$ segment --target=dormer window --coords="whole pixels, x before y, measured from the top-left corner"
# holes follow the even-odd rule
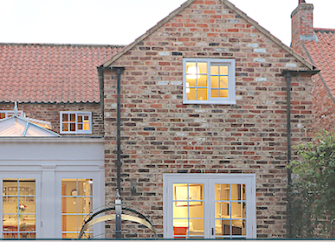
[[[91,134],[92,132],[92,116],[91,112],[86,112],[66,111],[61,111],[60,114],[60,133],[63,134]]]

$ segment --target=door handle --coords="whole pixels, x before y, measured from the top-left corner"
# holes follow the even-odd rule
[[[212,236],[214,236],[214,228],[212,226]]]

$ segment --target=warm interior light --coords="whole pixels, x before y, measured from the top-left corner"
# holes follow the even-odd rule
[[[187,75],[188,73],[187,78],[190,79],[195,79],[200,77],[199,72],[200,74],[200,70],[198,66],[190,66],[187,71]]]
[[[189,82],[186,82],[186,93],[190,93],[190,87],[189,89],[190,85]]]

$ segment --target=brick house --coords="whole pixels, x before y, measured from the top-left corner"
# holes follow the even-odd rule
[[[152,218],[160,237],[171,238],[284,238],[286,234],[286,187],[289,179],[285,163],[291,160],[290,145],[311,141],[312,117],[312,88],[310,76],[317,72],[314,66],[288,47],[227,0],[189,0],[113,57],[103,65],[104,83],[106,202],[114,201],[116,187],[120,188],[123,201],[141,209]],[[119,158],[117,143],[117,82],[120,81],[121,129]],[[130,231],[125,237],[148,237],[140,226],[137,231],[132,224],[123,224],[125,230]],[[116,165],[121,164],[121,181],[116,178]],[[285,105],[290,94],[291,105]]]
[[[110,58],[121,49],[117,46],[90,46],[68,45],[32,44],[0,44],[0,149],[0,182],[2,191],[1,208],[2,217],[1,224],[1,238],[76,238],[84,217],[92,210],[92,203],[97,207],[105,204],[104,191],[104,183],[103,120],[100,102],[100,90],[99,79],[96,67],[100,65]],[[14,112],[14,102],[18,103],[18,110]],[[95,230],[99,233],[103,232],[102,227]],[[58,134],[50,136],[54,132]]]
[[[313,93],[313,103],[312,107],[313,111],[313,124],[315,132],[317,132],[323,129],[335,132],[335,115],[335,100],[334,73],[335,67],[333,63],[335,47],[334,48],[335,29],[314,28],[313,23],[313,12],[314,8],[313,4],[309,4],[304,2],[299,1],[298,7],[293,11],[291,16],[292,20],[292,48],[303,56],[314,65],[321,70],[319,74],[313,76],[312,95]]]
[[[62,137],[52,138],[0,137],[0,178],[3,191],[2,238],[75,238],[84,215],[104,204],[113,202],[119,187],[123,203],[136,207],[147,214],[157,229],[160,238],[283,238],[286,234],[286,189],[288,178],[286,163],[290,158],[290,144],[311,141],[312,116],[311,75],[315,73],[315,67],[226,0],[189,0],[132,43],[123,49],[112,46],[85,46],[0,44],[0,51],[1,89],[0,117],[7,118],[13,114],[13,103],[18,102],[19,115],[46,122]],[[127,222],[123,224],[126,238],[147,237],[152,235],[141,226]],[[105,232],[104,226],[99,225],[87,234],[94,236]],[[24,221],[18,220],[22,213],[29,213]],[[85,115],[89,120],[89,129],[85,131]],[[106,232],[114,231],[114,227],[107,223]],[[118,82],[120,82],[120,101],[118,102]],[[291,101],[287,108],[288,93]],[[118,130],[118,117],[121,122]],[[120,180],[117,175],[120,168]]]

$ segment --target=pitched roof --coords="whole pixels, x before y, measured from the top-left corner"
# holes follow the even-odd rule
[[[251,18],[233,4],[226,0],[221,0],[222,3],[226,5],[238,14],[244,19],[251,24],[262,33],[285,50],[311,70],[315,69],[313,65],[307,61],[295,51],[283,43],[277,38]],[[149,36],[159,28],[169,21],[197,0],[188,0],[178,8],[172,12],[166,17],[145,33],[134,41],[134,42],[125,47],[122,51],[115,55],[108,61],[104,63],[104,67],[112,66],[112,63],[118,59],[135,46]]]
[[[308,56],[312,62],[317,68],[321,70],[320,74],[328,89],[331,95],[335,98],[335,62],[334,64],[335,56],[335,29],[326,29],[314,28],[314,40],[310,40],[302,41],[304,47],[307,52]]]
[[[74,45],[52,44],[14,44],[0,43],[0,102],[6,102],[57,103],[100,102],[99,81],[96,67],[101,65],[117,53],[122,50],[122,46],[98,45]]]

